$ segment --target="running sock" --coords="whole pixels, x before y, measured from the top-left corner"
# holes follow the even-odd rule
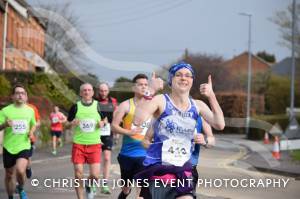
[[[23,191],[23,185],[18,184],[17,187],[17,188],[19,192]]]

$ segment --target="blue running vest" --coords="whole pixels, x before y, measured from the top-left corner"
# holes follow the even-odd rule
[[[187,111],[181,111],[177,108],[175,106],[172,102],[169,96],[165,93],[165,102],[166,102],[164,111],[154,123],[153,130],[154,128],[154,142],[152,143],[147,151],[146,157],[144,161],[144,165],[147,166],[157,164],[166,164],[162,160],[162,152],[163,142],[171,138],[185,139],[189,142],[192,142],[193,140],[195,130],[198,116],[199,116],[198,112],[193,100],[191,98],[189,99],[190,105]],[[192,151],[192,146],[189,150]]]

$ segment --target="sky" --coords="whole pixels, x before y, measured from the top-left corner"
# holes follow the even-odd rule
[[[252,14],[252,40],[251,44],[253,53],[264,50],[269,53],[274,54],[278,62],[291,54],[290,50],[280,45],[281,38],[279,29],[270,19],[276,11],[285,10],[292,0],[159,0],[155,1],[151,0],[81,0],[43,0],[42,3],[63,3],[70,2],[72,10],[80,19],[80,24],[90,40],[89,49],[85,51],[90,65],[89,72],[97,75],[101,79],[112,83],[117,77],[124,76],[131,78],[140,71],[149,74],[154,70],[164,65],[169,65],[182,57],[185,49],[192,53],[202,53],[218,55],[228,59],[243,52],[248,49],[248,17],[238,15],[242,12]],[[34,8],[41,0],[27,0]]]

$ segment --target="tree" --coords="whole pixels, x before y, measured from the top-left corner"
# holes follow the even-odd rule
[[[186,52],[184,56],[176,61],[177,64],[180,61],[184,61],[192,65],[195,71],[195,78],[191,92],[191,95],[195,98],[201,98],[202,100],[206,100],[200,96],[199,89],[199,85],[208,81],[208,75],[212,75],[214,91],[218,92],[223,91],[241,90],[239,79],[233,76],[227,68],[223,66],[224,61],[225,61],[223,57],[218,55],[207,54],[201,53],[196,54],[190,53],[186,50]],[[169,64],[171,65],[167,65],[160,67],[162,68],[155,73],[167,81],[168,71],[169,67],[173,64]],[[169,87],[165,87],[165,91],[169,90]]]
[[[124,77],[120,77],[116,79],[114,84],[111,90],[110,94],[116,98],[117,98],[118,101],[121,102],[128,99],[133,97],[134,95],[132,91],[132,88],[133,84],[131,79]]]
[[[0,91],[0,96],[6,96],[10,95],[11,91],[11,86],[10,82],[6,79],[5,75],[1,74],[0,77],[0,86],[1,84]]]
[[[274,54],[270,54],[265,51],[261,51],[256,54],[259,58],[260,58],[269,63],[275,63],[276,61],[275,55]]]
[[[184,57],[175,62],[184,61],[192,65],[195,71],[195,79],[193,84],[192,93],[197,94],[199,90],[199,85],[203,83],[207,82],[208,76],[212,74],[213,84],[215,91],[228,91],[240,88],[239,83],[239,79],[234,78],[226,67],[223,66],[224,61],[225,61],[223,57],[218,55],[205,54],[201,53],[196,54],[190,53],[186,53]],[[163,66],[157,73],[165,80],[167,80],[168,70],[170,66]],[[198,97],[200,96],[195,96]]]
[[[285,113],[286,106],[287,107],[289,107],[290,95],[290,83],[288,78],[272,75],[269,80],[268,83],[268,88],[266,92],[265,99],[266,97],[266,109],[269,113],[274,114]]]
[[[114,84],[112,90],[116,91],[127,92],[132,92],[131,88],[132,86],[132,80],[128,78],[124,77],[120,77],[116,79]]]
[[[130,82],[131,84],[132,80],[126,77],[121,77],[123,76],[120,77],[115,80],[115,85],[117,83]]]
[[[235,78],[233,78],[230,72],[227,68],[223,66],[224,61],[225,61],[223,57],[218,55],[204,54],[190,54],[183,59],[183,60],[190,64],[194,67],[195,71],[195,78],[196,76],[193,86],[192,91],[196,93],[199,93],[199,85],[203,83],[206,83],[209,75],[212,75],[213,84],[215,92],[216,91],[228,91],[236,89],[240,88],[239,87],[238,80]]]
[[[84,55],[81,51],[80,46],[74,38],[70,37],[69,31],[75,30],[86,43],[88,43],[87,36],[81,27],[79,21],[79,17],[72,12],[70,6],[70,2],[65,4],[47,4],[49,5],[42,4],[36,9],[38,17],[45,22],[46,29],[45,38],[45,59],[48,63],[56,72],[63,73],[69,72],[76,73],[85,73],[83,68],[87,68],[87,64],[83,59]]]
[[[271,72],[270,70],[263,72],[259,72],[252,75],[251,86],[251,93],[255,94],[264,95],[265,93],[268,89],[268,83],[270,78]],[[242,74],[239,79],[241,86],[241,87],[246,89],[248,84],[248,75],[246,74]]]
[[[292,5],[289,5],[285,10],[277,11],[274,15],[270,20],[277,25],[280,29],[282,40],[280,43],[282,45],[287,47],[291,49],[292,33]],[[296,56],[299,57],[300,55],[300,30],[298,26],[296,24],[295,31],[295,50]],[[297,20],[300,16],[300,4],[296,4],[295,15],[296,13],[296,18]]]

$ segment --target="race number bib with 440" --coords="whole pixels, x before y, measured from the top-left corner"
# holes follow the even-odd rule
[[[28,122],[25,120],[13,120],[12,123],[12,130],[14,134],[25,134],[27,132],[28,126]]]
[[[80,120],[80,128],[82,132],[86,133],[90,133],[95,131],[96,121],[93,119],[86,119],[84,120]]]
[[[182,166],[190,159],[191,153],[190,154],[191,147],[191,143],[189,140],[176,138],[171,138],[167,140],[166,139],[163,143],[162,150],[162,160],[163,164],[178,166]]]

